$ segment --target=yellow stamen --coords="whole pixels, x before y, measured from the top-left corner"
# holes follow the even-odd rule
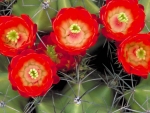
[[[128,18],[125,13],[122,13],[122,12],[118,14],[118,19],[120,22],[124,22],[127,23],[128,22]]]
[[[33,68],[34,69],[30,69],[29,74],[31,77],[31,78],[36,79],[38,76],[38,71],[37,70]]]
[[[136,50],[136,57],[140,60],[145,60],[146,55],[146,51],[142,48],[140,48]]]
[[[70,27],[70,31],[73,33],[79,33],[81,30],[80,26],[77,24],[72,24]]]
[[[11,30],[7,33],[6,37],[9,38],[7,39],[13,42],[17,43],[18,38],[19,40],[19,35],[15,30]]]

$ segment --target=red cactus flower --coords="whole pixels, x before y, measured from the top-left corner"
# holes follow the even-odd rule
[[[130,2],[134,2],[138,4],[138,0],[130,0]],[[112,0],[106,0],[107,5],[110,1],[114,1]]]
[[[32,47],[36,37],[37,26],[32,21],[29,17],[30,16],[25,15],[21,15],[21,17],[13,16],[0,16],[0,53],[6,56],[12,57],[16,55],[22,51],[23,50],[27,48],[28,48]]]
[[[126,38],[130,36],[136,35],[138,33],[142,30],[145,24],[144,19],[145,21],[145,13],[144,13],[142,5],[138,4],[138,1],[136,0],[107,0],[106,3],[107,4],[103,6],[100,11],[100,19],[102,23],[104,26],[102,29],[102,34],[108,38],[114,39],[114,40],[118,41],[122,41]]]
[[[134,74],[142,77],[147,78],[148,74],[150,71],[150,34],[139,34],[135,36],[127,39],[123,41],[120,45],[118,49],[118,58],[121,63],[122,63],[123,67],[127,73],[132,74]]]
[[[86,10],[84,8],[80,7],[75,7],[77,8],[64,8],[59,11],[56,17],[53,22],[53,28],[55,35],[55,36],[53,39],[54,42],[61,48],[66,51],[70,54],[74,55],[78,55],[85,51],[90,47],[95,44],[96,41],[98,37],[98,24],[94,17]]]
[[[54,36],[55,36],[53,32],[49,35],[46,35],[42,37],[42,41],[44,42],[45,46],[40,42],[37,47],[37,51],[40,53],[43,53],[47,55],[55,62],[57,69],[63,71],[67,71],[71,70],[75,68],[75,61],[74,56],[69,54],[65,51],[60,48],[52,42],[52,38],[54,38]]]
[[[9,79],[13,89],[18,91],[19,92],[21,96],[28,97],[32,97],[41,96],[45,94],[52,85],[53,84],[55,84],[59,82],[59,78],[56,73],[56,67],[54,63],[49,57],[43,54],[38,54],[33,51],[34,50],[28,49],[30,50],[24,50],[21,54],[14,57],[13,57],[9,66]]]

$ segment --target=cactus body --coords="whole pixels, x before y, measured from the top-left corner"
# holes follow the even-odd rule
[[[127,91],[126,90],[125,94],[129,93],[129,94],[125,96],[126,100],[128,101],[132,109],[137,111],[144,112],[145,112],[150,109],[150,104],[149,106],[150,98],[150,86],[148,85],[150,82],[150,77],[146,79],[144,79],[142,80],[139,85],[138,85],[133,89],[135,90]]]
[[[0,61],[2,61],[4,62],[0,62],[0,73],[3,72],[7,72],[8,71],[7,68],[9,63],[6,57],[2,55],[0,55]]]
[[[150,9],[149,11],[150,4],[150,0],[141,0],[138,2],[144,6],[144,8],[143,6],[146,17],[146,20],[145,21],[146,25],[142,31],[144,33],[145,33],[149,32],[150,24],[150,11],[149,13]]]
[[[0,113],[22,113],[26,104],[27,104],[27,99],[20,96],[17,92],[17,91],[12,90],[12,88],[9,82],[8,77],[8,73],[0,73],[0,81],[1,85],[0,90]]]
[[[90,13],[98,15],[99,11],[99,7],[98,7],[90,0],[70,0],[73,7],[80,6],[81,6],[87,9]]]
[[[57,0],[58,2],[58,10],[60,10],[62,8],[67,8],[71,7],[71,3],[70,0]]]
[[[45,98],[40,104],[42,104],[37,107],[38,111],[38,113],[43,110],[48,111],[48,110],[50,111],[46,113],[53,113],[55,107],[55,110],[61,111],[63,113],[80,113],[84,112],[89,113],[105,113],[114,111],[115,109],[111,107],[113,99],[113,96],[112,89],[104,85],[100,85],[99,82],[92,81],[92,82],[81,83],[77,83],[73,84],[68,82],[68,83],[62,91],[63,92],[56,92],[58,93],[52,92],[54,93],[50,92],[49,93]],[[49,101],[48,97],[51,98],[51,101]],[[81,98],[81,100],[77,100]],[[45,106],[45,108],[43,107],[41,106]],[[86,95],[83,95],[84,94]]]
[[[37,25],[38,26],[38,30],[48,32],[52,30],[51,19],[56,15],[57,11],[57,2],[55,1],[51,2],[51,0],[50,0],[46,3],[43,3],[39,1],[36,1],[26,0],[24,4],[23,4],[21,0],[18,0],[16,4],[13,5],[13,9],[12,14],[15,15],[28,14]]]

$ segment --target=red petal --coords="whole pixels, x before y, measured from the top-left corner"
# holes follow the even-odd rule
[[[14,67],[12,68],[11,69],[9,65],[9,79],[12,85],[20,94],[21,95],[25,97],[34,97],[43,95],[51,86],[54,82],[55,84],[59,82],[59,78],[56,74],[56,69],[55,65],[48,56],[47,56],[43,54],[38,54],[33,51],[34,50],[28,49],[30,50],[25,50],[19,55],[13,58],[10,64]],[[30,83],[31,86],[25,85],[26,84],[29,82],[31,82],[23,78],[24,77],[26,77],[22,74],[19,72],[24,70],[20,70],[22,69],[25,63],[28,63],[29,60],[35,59],[33,60],[44,67],[42,68],[47,72],[43,79],[41,79],[43,83],[38,86],[36,84]],[[15,63],[16,62],[18,63]]]
[[[132,37],[130,37],[124,40],[120,45],[117,51],[119,63],[120,61],[122,65],[126,72],[130,74],[134,74],[138,76],[145,77],[147,76],[150,71],[150,65],[146,66],[140,65],[142,64],[136,65],[132,64],[132,62],[131,62],[128,60],[127,60],[129,56],[127,55],[128,53],[129,52],[125,49],[127,45],[134,42],[135,44],[139,44],[141,43],[146,46],[149,47],[149,50],[150,50],[150,46],[149,46],[150,44],[150,36],[147,34],[137,34],[136,36]],[[150,64],[149,61],[150,63],[150,59],[147,61],[146,59],[147,64]],[[129,46],[130,48],[130,45]]]
[[[27,55],[31,53],[35,53],[35,51],[31,49],[28,49],[23,51],[22,50],[21,55]]]
[[[53,81],[54,79],[53,84],[57,84],[60,80],[59,76],[56,74],[54,75],[53,76]]]

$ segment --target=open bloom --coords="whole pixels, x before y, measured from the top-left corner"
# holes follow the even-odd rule
[[[108,38],[114,39],[114,40],[118,41],[122,41],[126,38],[130,36],[136,35],[138,33],[142,30],[145,24],[144,19],[145,21],[145,13],[144,13],[142,5],[138,4],[138,0],[107,0],[106,3],[107,4],[103,6],[100,11],[100,19],[102,23],[104,26],[102,29],[102,34]]]
[[[70,54],[74,55],[78,55],[85,51],[90,47],[95,44],[96,41],[98,37],[98,24],[95,18],[95,16],[92,16],[88,11],[81,7],[78,7],[74,8],[64,8],[59,11],[56,17],[53,22],[53,28],[55,35],[55,36],[53,39],[54,42],[61,48],[66,51]]]
[[[69,54],[65,51],[60,48],[52,42],[52,38],[54,38],[54,34],[53,31],[50,35],[46,35],[42,37],[42,41],[44,42],[45,46],[40,42],[38,45],[37,50],[39,53],[43,53],[49,56],[55,63],[58,70],[64,71],[68,71],[75,68],[75,61],[74,56]]]
[[[34,50],[28,49],[30,50],[24,50],[21,54],[14,57],[13,57],[9,66],[9,79],[13,89],[18,91],[20,94],[21,95],[25,97],[32,97],[41,96],[45,94],[53,84],[55,84],[59,82],[59,78],[56,73],[57,72],[55,64],[49,57],[43,54],[38,54],[33,51]]]
[[[123,41],[120,45],[118,49],[118,58],[126,72],[130,74],[134,74],[142,77],[147,78],[148,74],[150,71],[150,35],[148,34],[139,34],[135,36],[127,39]]]
[[[12,57],[16,55],[22,51],[23,50],[27,48],[28,48],[32,47],[36,37],[37,26],[32,21],[29,17],[30,16],[25,15],[21,15],[21,17],[13,16],[0,16],[0,53],[6,56]]]

